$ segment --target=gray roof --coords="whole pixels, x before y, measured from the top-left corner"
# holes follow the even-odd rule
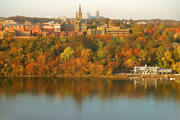
[[[158,72],[172,72],[172,69],[166,68],[168,69],[158,69]]]

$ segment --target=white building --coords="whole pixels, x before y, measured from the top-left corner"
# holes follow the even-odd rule
[[[135,66],[134,68],[134,72],[133,70],[134,74],[142,74],[146,75],[153,74],[171,74],[172,73],[172,69],[167,68],[169,69],[163,69],[156,66],[157,67],[151,66],[150,67],[146,65],[144,66]]]

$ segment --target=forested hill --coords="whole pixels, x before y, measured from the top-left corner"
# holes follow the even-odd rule
[[[33,17],[19,16],[11,16],[13,17],[8,17],[9,20],[13,20],[19,23],[23,23],[27,21],[31,22],[32,23],[41,23],[45,22],[54,21],[57,19],[53,18],[43,18]]]
[[[19,75],[61,75],[59,74],[68,75],[99,75],[109,75],[115,72],[129,72],[135,66],[148,64],[147,65],[155,66],[156,65],[162,68],[171,68],[176,72],[180,73],[180,35],[176,32],[180,27],[177,26],[173,27],[161,24],[152,29],[153,31],[144,32],[144,26],[136,26],[132,27],[132,33],[125,37],[111,37],[107,35],[105,36],[84,36],[62,37],[38,37],[38,36],[34,39],[14,39],[8,32],[4,37],[4,39],[0,41],[0,76],[6,76],[10,75],[14,76]]]

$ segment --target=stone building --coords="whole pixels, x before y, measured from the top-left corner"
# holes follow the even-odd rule
[[[97,27],[97,29],[88,29],[87,34],[90,35],[105,35],[106,33],[106,28],[102,26],[103,27]]]
[[[76,17],[74,21],[74,32],[86,32],[87,30],[87,21],[82,18],[81,4],[80,6],[79,4],[79,10],[80,11],[76,12]]]
[[[82,20],[82,16],[81,5],[79,5],[79,10],[80,11],[76,12],[76,20]]]
[[[127,35],[131,32],[130,31],[129,29],[122,29],[119,27],[109,27],[106,29],[106,33],[110,35],[111,36],[116,36]]]
[[[74,25],[72,24],[61,24],[61,31],[66,32],[73,32],[74,30]]]
[[[112,27],[108,27],[100,26],[102,27],[97,27],[97,29],[88,29],[88,35],[106,35],[107,34],[111,36],[119,36],[128,35],[130,33],[130,29],[122,29],[119,27],[114,27],[116,26]]]

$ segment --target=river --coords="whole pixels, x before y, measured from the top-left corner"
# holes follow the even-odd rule
[[[175,81],[171,81],[141,80],[132,81],[127,80],[110,80],[106,79],[102,80],[93,79],[57,78],[0,78],[0,120],[180,120],[180,84]]]

